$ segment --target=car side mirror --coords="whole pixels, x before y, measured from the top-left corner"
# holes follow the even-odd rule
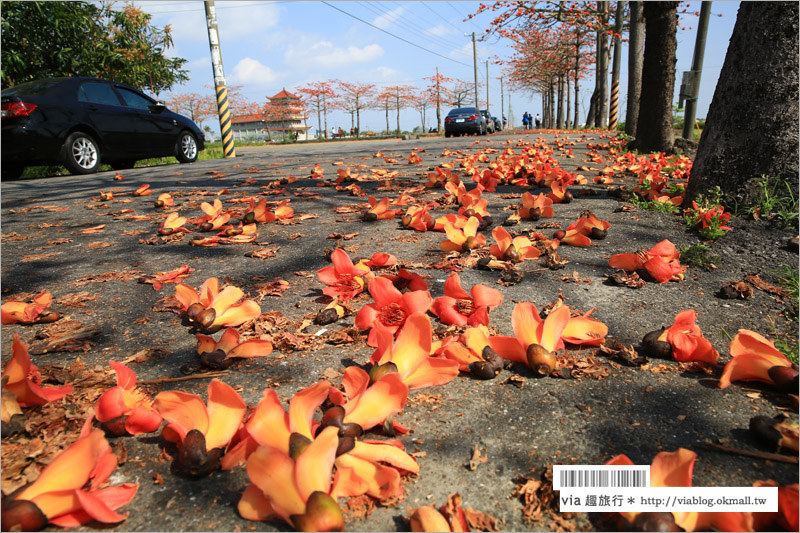
[[[166,105],[162,102],[156,102],[158,103],[148,106],[148,107],[151,113],[161,113],[167,109]]]

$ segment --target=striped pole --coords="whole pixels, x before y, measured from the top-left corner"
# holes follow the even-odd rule
[[[612,85],[610,99],[609,122],[608,128],[612,131],[616,129],[618,121],[618,111],[619,89],[619,81],[615,80]]]
[[[621,58],[620,50],[621,40],[621,33],[623,30],[623,25],[624,1],[618,0],[615,17],[613,64],[612,65],[612,81],[609,111],[609,122],[608,126],[609,130],[615,131],[618,123],[619,78]]]
[[[224,75],[215,8],[215,4],[213,0],[204,1],[206,15],[213,72],[221,135],[223,147],[224,157],[229,158],[235,157],[235,149],[232,128],[231,112],[227,96],[227,90]]]

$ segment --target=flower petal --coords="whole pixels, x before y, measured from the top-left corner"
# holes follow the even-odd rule
[[[326,381],[321,381],[296,393],[289,402],[289,416],[291,432],[295,432],[309,438],[313,438],[312,429],[312,417],[317,408],[324,402],[328,395],[330,383]]]
[[[251,482],[256,485],[271,503],[273,510],[286,521],[290,515],[305,513],[306,503],[301,497],[294,479],[295,462],[285,453],[275,448],[267,446],[262,446],[249,456],[246,469]]]
[[[183,436],[192,429],[198,429],[201,433],[206,434],[209,424],[208,412],[201,398],[196,395],[179,391],[162,391],[155,397],[154,404],[160,414],[167,422],[179,426]]]
[[[521,302],[517,304],[512,312],[512,328],[516,337],[525,350],[531,344],[541,344],[541,340],[543,328],[543,324],[536,306],[532,303],[528,302]]]
[[[485,306],[490,308],[499,306],[503,300],[503,296],[501,292],[497,290],[481,284],[477,284],[472,287],[470,291],[473,301],[475,307],[480,307]]]
[[[725,366],[719,382],[719,388],[726,388],[734,381],[758,381],[770,384],[774,384],[768,373],[769,369],[776,366],[773,359],[759,354],[748,354],[746,353],[732,358]]]
[[[272,506],[270,501],[256,485],[252,484],[247,486],[240,499],[237,505],[237,510],[242,518],[253,521],[266,521],[278,517]]]
[[[696,458],[696,453],[688,449],[680,448],[674,452],[660,452],[654,458],[651,465],[650,487],[691,487],[694,462]]]
[[[218,447],[226,447],[238,429],[246,410],[246,405],[237,392],[230,386],[214,378],[208,386],[208,410],[209,427],[205,434],[206,446],[209,451]]]
[[[247,321],[257,317],[261,314],[261,309],[259,305],[252,300],[245,300],[242,303],[228,307],[226,311],[218,315],[212,324],[217,325],[224,327],[235,327],[240,325]]]
[[[429,318],[424,313],[415,313],[407,317],[405,324],[398,334],[397,339],[392,350],[391,360],[397,365],[400,375],[405,378],[417,369],[430,354],[432,330]]]
[[[271,354],[273,350],[273,346],[270,341],[258,339],[251,339],[240,344],[228,352],[227,358],[243,358],[262,357]]]
[[[345,421],[358,423],[365,431],[384,422],[390,416],[402,411],[408,396],[408,389],[399,373],[393,373],[384,376],[367,389],[360,397],[355,407],[345,417]]]
[[[611,256],[609,260],[609,265],[610,267],[629,271],[635,271],[644,267],[644,264],[639,256],[633,253],[624,253]]]
[[[417,389],[430,386],[442,385],[448,383],[458,376],[459,372],[459,362],[448,359],[433,357],[427,357],[414,371],[403,379],[404,383],[411,389]]]
[[[453,299],[471,299],[470,295],[462,287],[460,277],[456,272],[452,272],[445,281],[444,288],[444,294]]]
[[[489,343],[492,349],[496,352],[503,358],[508,360],[527,364],[527,346],[523,347],[515,337],[499,336],[489,337]]]
[[[764,356],[769,359],[773,360],[775,365],[786,366],[790,366],[791,362],[775,347],[773,342],[754,331],[741,329],[730,343],[730,355],[733,357],[746,353],[752,353]]]
[[[332,426],[328,426],[319,434],[297,458],[294,479],[301,497],[305,502],[313,492],[318,491],[328,493],[332,482],[333,468],[336,457],[336,452],[339,440],[338,434],[339,428]]]
[[[276,392],[271,389],[264,390],[264,396],[257,406],[247,424],[247,430],[260,445],[272,446],[288,454],[290,433],[289,416],[281,404]]]
[[[184,283],[178,283],[175,288],[175,296],[185,311],[193,303],[199,302],[198,293],[190,286]]]

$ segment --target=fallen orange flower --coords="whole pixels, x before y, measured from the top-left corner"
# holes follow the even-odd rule
[[[291,219],[294,215],[294,209],[290,205],[290,199],[286,199],[279,202],[275,208],[274,212],[277,219],[282,220],[287,219]]]
[[[551,191],[548,196],[552,201],[554,203],[570,203],[573,199],[573,195],[568,190],[568,182],[557,180],[550,183]]]
[[[383,325],[380,321],[376,321],[372,331],[376,333],[377,348],[369,360],[378,368],[371,371],[378,375],[394,371],[398,372],[409,389],[416,389],[430,386],[447,384],[459,374],[458,362],[448,359],[430,356],[431,350],[432,330],[429,317],[421,311],[410,315],[397,335],[397,341],[394,340],[393,331]]]
[[[256,204],[254,198],[249,198],[249,208],[242,219],[243,224],[262,223],[269,223],[276,220],[276,215],[267,205],[267,199],[263,198]]]
[[[90,426],[86,424],[78,439],[52,460],[41,472],[35,481],[3,498],[2,511],[2,525],[4,530],[32,531],[41,529],[49,523],[66,528],[74,528],[94,520],[111,525],[128,517],[114,512],[119,508],[127,504],[136,494],[139,485],[125,484],[99,489],[117,466],[117,462],[105,437],[102,430],[89,431]]]
[[[44,387],[40,386],[41,378],[37,366],[32,363],[25,344],[21,342],[18,335],[14,334],[12,342],[12,356],[2,373],[2,379],[7,377],[8,381],[5,388],[15,396],[19,405],[25,407],[40,406],[60,399],[73,392],[73,387],[69,384],[58,387]]]
[[[186,228],[182,227],[188,220],[184,217],[180,216],[177,212],[174,212],[167,215],[167,216],[159,228],[158,233],[164,236],[171,235],[177,232],[191,233],[191,231]]]
[[[361,331],[370,330],[367,342],[370,346],[377,346],[377,335],[375,327],[378,323],[388,329],[393,336],[405,323],[407,318],[414,313],[426,313],[429,309],[432,302],[430,294],[426,291],[417,291],[401,293],[388,278],[380,277],[372,281],[369,286],[369,291],[375,301],[364,306],[356,315],[355,324]]]
[[[695,311],[691,309],[677,313],[673,325],[663,331],[656,340],[667,342],[672,348],[672,354],[675,360],[682,362],[699,361],[716,364],[719,357],[718,351],[712,347],[711,343],[703,337],[701,330],[696,324],[697,315]]]
[[[574,246],[585,247],[591,245],[591,240],[578,229],[574,228],[571,229],[555,231],[554,236],[554,241],[558,241],[559,245],[561,243]]]
[[[338,297],[345,303],[349,302],[354,297],[363,291],[366,281],[366,276],[370,274],[370,268],[362,262],[354,265],[351,259],[344,250],[336,247],[331,254],[331,260],[334,266],[327,266],[317,271],[318,280],[328,286],[323,289],[324,294],[334,298]]]
[[[368,201],[371,207],[363,216],[363,220],[367,222],[373,222],[379,220],[386,220],[394,218],[398,213],[402,213],[402,210],[393,210],[389,209],[390,200],[388,197],[381,199],[379,203],[373,196],[369,196]]]
[[[131,194],[135,197],[148,196],[152,194],[152,190],[150,190],[150,188],[149,184],[143,184],[136,190]]]
[[[486,526],[488,531],[496,530],[491,525],[480,520],[488,518],[484,513],[477,512],[470,508],[462,509],[462,497],[458,494],[452,494],[448,496],[448,502],[438,510],[432,505],[426,505],[409,511],[409,520],[412,532],[455,532],[472,531],[470,524],[470,519],[477,519],[476,522]]]
[[[584,214],[567,227],[567,231],[576,230],[582,234],[594,239],[600,240],[606,237],[607,230],[610,226],[609,222],[600,220],[597,216],[590,212],[584,212]]]
[[[649,250],[640,251],[636,253],[625,253],[613,255],[609,260],[609,266],[629,271],[640,271],[640,275],[645,273],[654,280],[663,283],[669,281],[679,281],[684,279],[684,272],[687,267],[679,265],[679,253],[673,243],[665,239]]]
[[[260,315],[261,311],[260,306],[252,300],[242,300],[244,294],[242,290],[234,286],[228,286],[223,291],[219,291],[219,280],[215,278],[208,278],[200,288],[199,293],[189,286],[183,283],[176,285],[176,298],[184,309],[190,322],[207,332],[213,332],[225,327],[235,327]]]
[[[172,196],[168,193],[162,193],[154,202],[154,207],[158,208],[169,207],[174,206],[174,200]]]
[[[435,298],[431,310],[443,323],[461,326],[465,325],[476,326],[481,325],[488,326],[489,320],[488,310],[492,307],[497,307],[502,303],[503,297],[500,292],[485,285],[477,284],[472,287],[469,294],[462,288],[460,277],[456,272],[452,272],[445,282],[444,289],[445,296]]]
[[[411,164],[417,164],[422,162],[424,160],[414,151],[412,151],[408,157],[408,163]]]
[[[163,284],[177,283],[189,276],[194,271],[195,270],[187,265],[184,265],[176,269],[166,272],[161,272],[154,275],[148,275],[140,277],[138,281],[141,283],[149,284],[153,285],[154,290],[159,290],[163,288]]]
[[[523,206],[518,211],[520,217],[524,219],[529,219],[535,221],[542,217],[552,218],[554,215],[554,211],[552,207],[553,201],[542,193],[534,197],[530,192],[524,192],[521,197]]]
[[[719,388],[727,388],[732,381],[758,381],[777,386],[782,390],[789,392],[796,392],[798,381],[798,368],[775,347],[773,342],[752,330],[740,329],[730,344],[730,354],[732,359],[726,364],[719,382]]]
[[[154,408],[152,399],[147,394],[136,387],[136,375],[131,369],[124,365],[113,360],[108,363],[115,371],[117,378],[117,385],[105,391],[98,400],[95,407],[96,417],[106,430],[115,435],[135,435],[153,432],[161,425],[162,417]]]
[[[246,488],[238,504],[238,511],[244,519],[261,521],[280,517],[298,531],[343,531],[344,520],[335,498],[331,496],[333,471],[339,439],[337,434],[338,428],[328,426],[314,441],[303,437],[295,439],[298,444],[290,448],[289,454],[272,446],[261,446],[250,455],[247,464],[247,472],[252,484]]]
[[[515,307],[512,313],[512,327],[515,337],[502,336],[490,337],[490,346],[503,358],[513,361],[525,363],[534,371],[541,374],[548,374],[555,369],[555,356],[550,357],[554,351],[564,347],[562,335],[570,320],[570,309],[566,306],[560,306],[553,310],[543,321],[535,305],[529,302],[520,302]],[[540,349],[544,351],[548,357],[541,356]]]
[[[382,252],[377,252],[372,255],[370,259],[364,262],[364,266],[365,265],[371,268],[386,268],[395,266],[397,263],[397,259],[394,255]]]
[[[353,423],[357,424],[365,431],[379,425],[383,425],[389,417],[402,411],[408,397],[408,387],[404,384],[400,375],[396,373],[389,373],[374,379],[365,371],[358,367],[348,367],[345,371],[342,381],[344,392],[332,386],[329,391],[329,399],[334,405],[342,408],[338,427],[342,428],[344,424]],[[339,412],[333,413],[328,413],[329,409],[324,417],[337,416]]]
[[[396,275],[388,275],[380,276],[389,279],[392,283],[400,292],[419,291],[427,291],[428,287],[424,278],[418,274],[409,271],[405,269],[399,269]]]
[[[230,328],[226,328],[219,340],[215,341],[212,337],[201,334],[195,334],[198,341],[197,352],[204,364],[212,368],[223,369],[228,367],[237,358],[246,358],[263,357],[272,353],[273,347],[271,341],[259,339],[252,339],[242,342],[237,330]]]
[[[498,226],[491,232],[497,244],[490,245],[490,253],[499,260],[517,263],[529,259],[537,258],[541,253],[532,243],[527,237],[523,236],[512,237],[502,226]]]
[[[766,481],[758,481],[753,484],[754,487],[778,487],[778,511],[774,513],[762,512],[756,512],[752,513],[753,519],[753,531],[774,531],[779,528],[786,531],[798,531],[800,524],[798,509],[798,483],[787,485],[780,485],[776,482],[772,480]]]
[[[439,244],[442,251],[448,251],[467,252],[484,246],[486,242],[486,237],[477,231],[481,221],[476,217],[473,216],[469,218],[464,226],[463,230],[458,228],[453,224],[445,223],[444,228],[447,238]]]
[[[213,205],[206,202],[201,202],[201,208],[205,215],[198,220],[199,229],[203,231],[219,231],[221,227],[227,224],[232,216],[228,213],[224,213],[222,203],[219,199],[215,199]]]
[[[245,403],[233,388],[215,378],[208,385],[208,406],[196,395],[179,391],[163,391],[156,396],[154,402],[160,414],[168,423],[162,431],[162,435],[167,441],[175,443],[178,447],[179,451],[176,461],[177,466],[185,472],[195,476],[206,476],[217,467],[220,458],[238,430],[246,409]]]
[[[577,345],[599,346],[605,342],[605,337],[608,332],[607,326],[601,321],[589,317],[594,312],[593,308],[581,316],[571,317],[567,325],[562,332],[561,339],[566,343]]]
[[[52,296],[49,291],[45,290],[36,295],[31,303],[16,301],[8,301],[0,306],[0,323],[5,324],[11,324],[20,323],[24,324],[45,323],[53,322],[61,318],[60,314],[49,307],[52,302]]]
[[[428,212],[432,206],[431,204],[421,205],[411,205],[402,217],[401,222],[402,226],[423,232],[434,228],[435,222],[433,218]]]
[[[691,487],[694,463],[696,458],[696,453],[688,449],[680,448],[674,452],[660,452],[654,458],[651,465],[650,482],[650,487]],[[753,531],[751,513],[741,512],[672,512],[674,524],[686,531]],[[619,525],[620,531],[631,529],[638,518],[646,517],[649,513],[629,512],[620,512],[623,521]],[[634,464],[626,455],[622,454],[607,461],[604,465],[620,465],[633,466]]]

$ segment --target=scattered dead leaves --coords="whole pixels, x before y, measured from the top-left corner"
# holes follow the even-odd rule
[[[488,463],[488,454],[481,451],[479,445],[475,444],[472,452],[472,456],[469,461],[468,468],[472,471],[476,470],[479,465]]]
[[[75,287],[82,286],[91,283],[102,283],[110,281],[129,281],[137,279],[141,276],[142,272],[135,270],[130,270],[128,271],[110,271],[86,276],[70,284],[70,286]]]
[[[783,298],[789,297],[788,292],[784,288],[778,287],[762,279],[756,274],[748,274],[744,279],[756,288],[765,292],[777,295]]]
[[[589,378],[597,380],[607,378],[610,373],[610,368],[602,361],[597,360],[593,355],[589,355],[582,357],[573,353],[566,353],[557,357],[558,363],[558,373],[565,377],[565,371],[569,373],[569,377],[576,379]]]
[[[101,294],[94,294],[86,291],[67,294],[56,299],[54,303],[67,308],[83,308],[87,307],[87,302],[93,302],[101,298]]]
[[[62,255],[63,252],[47,252],[49,253],[29,254],[22,257],[21,262],[25,263],[43,261],[57,256]]]
[[[94,343],[93,338],[101,333],[100,329],[94,326],[88,326],[75,319],[62,319],[44,328],[38,332],[35,338],[40,340],[32,343],[29,348],[29,354],[36,355],[47,353],[68,351],[72,352],[79,351],[86,352],[93,348]]]
[[[247,257],[255,258],[260,259],[269,259],[277,257],[277,253],[280,249],[280,247],[270,247],[268,248],[262,248],[243,254]]]

